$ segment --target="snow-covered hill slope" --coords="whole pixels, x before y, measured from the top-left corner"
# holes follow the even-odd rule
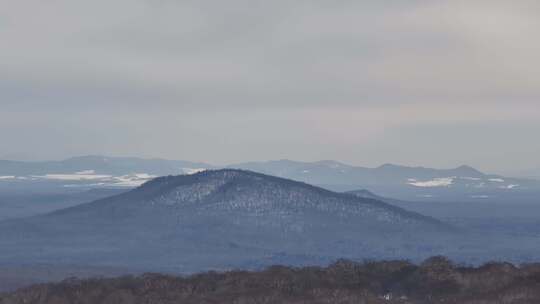
[[[321,263],[344,257],[357,259],[405,256],[423,258],[434,252],[424,248],[436,248],[431,241],[442,235],[454,236],[453,228],[434,219],[375,200],[329,191],[303,183],[242,170],[224,169],[206,171],[191,175],[161,177],[153,180],[127,193],[51,213],[47,215],[0,223],[0,263],[55,264],[131,267],[135,269],[178,271],[197,271],[210,268],[251,267],[279,262],[288,263]]]

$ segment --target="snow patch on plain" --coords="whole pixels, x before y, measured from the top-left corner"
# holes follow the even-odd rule
[[[156,176],[145,173],[137,173],[120,176],[89,174],[92,170],[87,170],[85,171],[81,171],[74,174],[48,174],[41,176],[32,176],[33,179],[55,180],[59,181],[82,182],[87,182],[91,181],[92,183],[69,185],[65,185],[65,187],[79,186],[84,187],[106,186],[125,187],[137,187],[158,176]]]
[[[417,187],[447,187],[451,186],[454,182],[455,177],[446,177],[444,178],[436,178],[432,180],[426,181],[418,181],[415,179],[408,179],[408,184]]]
[[[182,170],[184,174],[191,175],[202,172],[208,170],[205,168],[182,168]]]
[[[116,177],[114,177],[114,182],[110,185],[114,186],[121,187],[137,187],[143,184],[151,179],[155,178],[157,176],[147,174],[145,173],[137,173],[135,174],[127,175]]]
[[[113,176],[109,175],[105,175],[87,174],[45,174],[47,175],[39,176],[33,176],[33,177],[52,180],[76,181],[95,180],[100,180],[109,179]]]
[[[81,175],[93,175],[95,174],[95,170],[84,170],[82,171],[77,172],[74,174]]]
[[[513,189],[519,187],[519,185],[515,184],[509,184],[511,185],[501,186],[498,188],[505,189]]]

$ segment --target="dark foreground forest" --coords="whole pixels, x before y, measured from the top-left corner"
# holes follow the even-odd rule
[[[540,263],[517,266],[505,263],[489,263],[477,268],[457,266],[441,256],[426,260],[421,266],[402,261],[356,263],[348,261],[339,261],[326,268],[315,267],[295,268],[275,266],[259,272],[233,271],[222,273],[213,272],[184,277],[178,277],[156,274],[148,274],[137,277],[128,276],[114,279],[99,278],[84,280],[71,279],[58,283],[38,285],[0,296],[0,304],[31,303],[61,304],[66,303],[109,303],[113,304],[130,303],[343,303],[423,303],[488,304],[507,303],[517,304],[540,303]]]

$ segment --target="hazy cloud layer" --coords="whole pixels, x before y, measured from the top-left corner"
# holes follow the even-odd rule
[[[139,155],[207,161],[217,163],[259,159],[289,158],[307,160],[331,158],[362,165],[376,165],[386,162],[444,167],[467,163],[489,170],[517,170],[539,166],[540,142],[536,139],[540,130],[540,39],[540,2],[536,1],[214,1],[123,0],[114,1],[24,1],[0,0],[0,121],[1,155],[27,155],[39,158],[59,158],[76,154],[99,153],[123,155]]]

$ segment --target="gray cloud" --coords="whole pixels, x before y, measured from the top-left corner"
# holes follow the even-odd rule
[[[513,165],[499,152],[518,148],[527,152],[519,166],[540,166],[532,153],[540,152],[527,132],[540,130],[540,101],[539,53],[540,5],[537,1],[371,1],[157,1],[132,0],[102,1],[0,1],[8,9],[0,13],[0,134],[6,154],[25,153],[40,143],[41,158],[59,158],[74,154],[99,153],[157,156],[221,162],[286,157],[307,160],[333,158],[358,164],[373,165],[384,162],[418,163],[447,166],[461,161],[464,157],[454,157],[465,143],[472,149],[470,162],[489,170],[511,170]],[[515,135],[512,148],[493,136],[491,130],[502,128]],[[432,144],[448,140],[448,151],[426,155]],[[490,145],[475,144],[466,134],[476,134]],[[397,140],[405,142],[402,153],[389,143]],[[446,135],[436,139],[437,130]]]

